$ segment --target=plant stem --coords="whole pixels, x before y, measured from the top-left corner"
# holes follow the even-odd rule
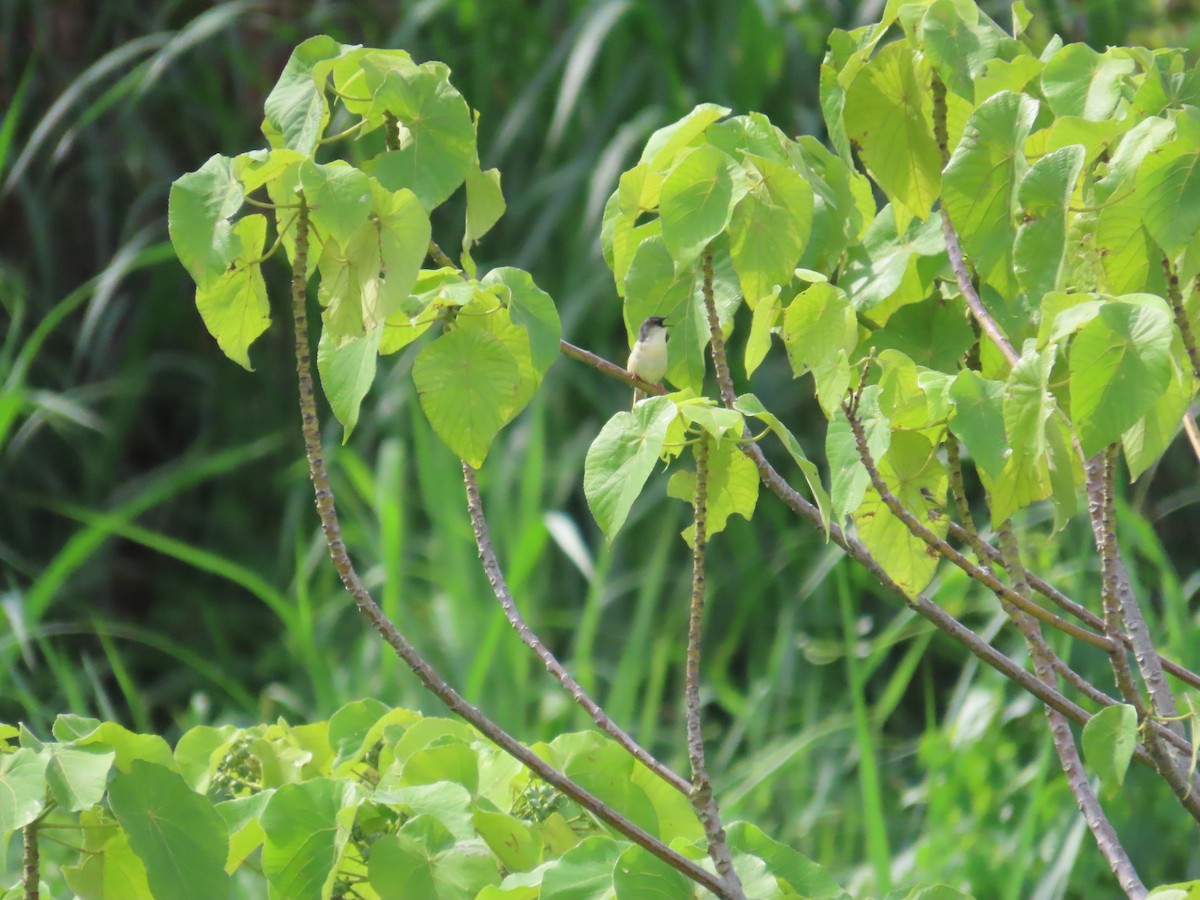
[[[707,848],[718,874],[726,884],[731,896],[744,900],[743,887],[733,867],[732,856],[720,818],[707,768],[702,732],[700,691],[700,664],[703,616],[705,600],[705,564],[707,515],[708,441],[702,438],[695,447],[696,471],[696,490],[693,507],[694,519],[692,586],[687,641],[685,676],[685,710],[688,753],[692,771],[691,801],[705,831]]]
[[[1132,900],[1142,900],[1148,893],[1089,782],[1068,721],[1059,711],[1047,705],[1045,709],[1054,745],[1069,787],[1084,818],[1092,832],[1098,846],[1125,893]],[[1052,684],[1054,677],[1043,638],[1035,619],[1018,610],[1015,617],[1029,647],[1036,674],[1043,683]],[[1029,590],[1010,523],[1007,519],[998,533],[1005,567],[1013,581],[1015,593],[1028,596]]]
[[[40,820],[36,820],[23,827],[23,847],[22,878],[23,900],[39,900],[40,886],[40,863],[38,839],[39,835]]]
[[[483,508],[475,470],[467,462],[462,462],[468,509],[482,566],[507,620],[523,641],[542,661],[547,670],[591,717],[598,727],[607,733],[639,761],[673,787],[686,795],[691,786],[686,780],[655,758],[614,722],[571,675],[525,622],[510,592],[493,546]]]

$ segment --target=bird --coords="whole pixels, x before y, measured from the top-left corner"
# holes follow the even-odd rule
[[[626,368],[632,374],[649,383],[659,383],[665,375],[668,365],[667,341],[669,336],[664,317],[652,316],[645,319],[639,329],[637,339],[630,354]],[[633,402],[634,406],[646,395],[641,391],[635,388]]]

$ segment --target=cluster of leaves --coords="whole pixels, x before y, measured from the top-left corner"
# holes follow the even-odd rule
[[[235,895],[300,900],[352,897],[382,900],[461,898],[528,900],[588,896],[692,898],[696,886],[642,849],[619,838],[458,720],[429,717],[369,700],[347,704],[327,721],[293,726],[284,721],[247,728],[201,726],[184,733],[173,749],[158,735],[135,734],[114,723],[67,715],[56,719],[52,740],[42,741],[24,728],[0,727],[0,847],[18,830],[31,826],[43,834],[43,898],[76,896],[84,900],[217,900]],[[575,733],[533,747],[537,753],[649,831],[697,861],[706,858],[701,830],[687,798],[632,760],[619,746],[594,733]],[[728,829],[736,863],[753,897],[797,896],[831,900],[847,896],[818,866],[744,822]]]
[[[441,335],[422,349],[412,372],[422,407],[436,433],[464,460],[480,466],[496,433],[525,407],[557,354],[560,325],[553,303],[526,272],[503,267],[477,279],[469,248],[493,226],[505,209],[498,170],[481,170],[476,145],[476,119],[440,62],[417,64],[404,51],[365,49],[318,36],[299,44],[266,101],[263,128],[269,147],[232,158],[216,155],[172,184],[168,226],[177,254],[197,284],[196,303],[205,323],[227,356],[249,369],[249,347],[269,326],[269,305],[260,265],[281,245],[295,266],[295,233],[300,215],[306,216],[308,237],[305,278],[320,274],[318,294],[323,310],[317,361],[323,388],[348,437],[376,373],[377,358],[408,346],[437,321],[446,325]],[[462,267],[422,269],[431,244],[430,214],[462,186],[467,197]],[[369,141],[383,135],[385,144],[358,169],[343,160],[316,161],[332,120],[343,134]],[[276,240],[267,251],[268,216],[245,208],[273,209]],[[270,202],[250,197],[261,188]]]
[[[1118,440],[1135,479],[1157,460],[1173,438],[1196,387],[1188,351],[1200,272],[1197,102],[1200,78],[1180,51],[1113,48],[1104,53],[1055,39],[1037,53],[1023,32],[1030,19],[1020,2],[1014,8],[1014,36],[1003,31],[969,0],[888,4],[880,23],[832,36],[821,80],[822,103],[835,154],[808,138],[792,141],[757,114],[720,120],[726,110],[706,104],[651,138],[638,164],[624,174],[605,211],[604,245],[631,332],[646,315],[664,315],[674,327],[668,380],[685,392],[702,391],[709,336],[701,293],[701,251],[711,252],[713,297],[726,335],[743,300],[751,313],[743,369],[752,375],[779,336],[795,376],[811,373],[828,428],[829,515],[839,523],[851,517],[864,544],[898,583],[914,596],[932,579],[938,561],[889,509],[871,484],[843,406],[848,390],[859,391],[855,409],[874,460],[891,492],[933,535],[945,536],[949,472],[937,449],[960,439],[985,489],[994,525],[1034,502],[1051,499],[1059,528],[1074,514],[1087,457]],[[1015,364],[973,327],[943,234],[943,216],[948,217],[976,274],[983,305],[1017,351]],[[592,461],[607,471],[625,460],[609,450],[616,431],[627,446],[663,445],[647,415],[615,418],[597,442]],[[609,480],[592,477],[590,499],[601,525],[611,530]],[[888,202],[877,210],[871,183],[855,169],[855,155]]]

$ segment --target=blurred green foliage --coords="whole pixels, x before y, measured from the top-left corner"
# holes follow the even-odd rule
[[[829,30],[873,21],[882,0],[517,2],[513,0],[132,2],[10,0],[0,5],[0,603],[0,718],[44,729],[57,712],[89,713],[168,733],[202,722],[321,718],[359,695],[434,711],[434,706],[359,621],[324,557],[301,453],[289,332],[278,323],[255,348],[253,375],[224,359],[196,315],[188,279],[165,242],[168,185],[209,156],[259,145],[262,101],[295,43],[315,33],[445,61],[480,118],[481,163],[501,168],[510,210],[475,253],[482,269],[507,263],[527,268],[558,303],[567,338],[618,362],[626,355],[619,305],[598,247],[603,202],[650,132],[704,100],[765,113],[787,132],[821,134],[816,74]],[[747,817],[837,872],[856,896],[873,890],[867,839],[891,853],[893,883],[945,879],[985,897],[1081,897],[1111,894],[1111,883],[1062,782],[1038,707],[931,632],[771,500],[750,525],[736,520],[714,545],[705,679],[714,774],[729,819]],[[629,399],[616,384],[561,359],[532,406],[505,432],[481,474],[486,510],[522,612],[615,718],[676,765],[683,765],[681,674],[688,584],[681,504],[665,504],[665,478],[610,549],[589,519],[580,490],[583,454],[604,420]],[[369,396],[350,447],[329,417],[325,434],[350,549],[385,609],[462,691],[525,740],[586,724],[509,631],[476,564],[458,464],[432,437],[407,385],[412,353],[400,353]],[[1196,630],[1189,604],[1200,582],[1187,515],[1198,499],[1194,459],[1179,445],[1132,489],[1122,516],[1132,558],[1182,646]],[[1169,0],[1030,1],[1040,28],[1091,43],[1198,44],[1196,3]],[[1111,812],[1146,880],[1200,874],[1196,847],[1166,799],[1136,772]],[[824,434],[810,388],[778,364],[756,372],[753,385],[818,457]],[[1072,527],[1061,542],[1028,550],[1063,589],[1086,597],[1097,582],[1085,527]],[[946,571],[933,598],[980,629],[1000,630],[995,601]],[[433,224],[442,246],[458,246],[456,210]],[[1071,660],[1099,673],[1103,658]]]

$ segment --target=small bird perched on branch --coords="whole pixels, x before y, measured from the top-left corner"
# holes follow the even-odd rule
[[[627,371],[647,382],[658,384],[665,375],[668,365],[668,333],[664,317],[653,316],[646,318],[639,329],[637,339],[628,359]],[[634,406],[647,395],[635,388],[633,400]]]

